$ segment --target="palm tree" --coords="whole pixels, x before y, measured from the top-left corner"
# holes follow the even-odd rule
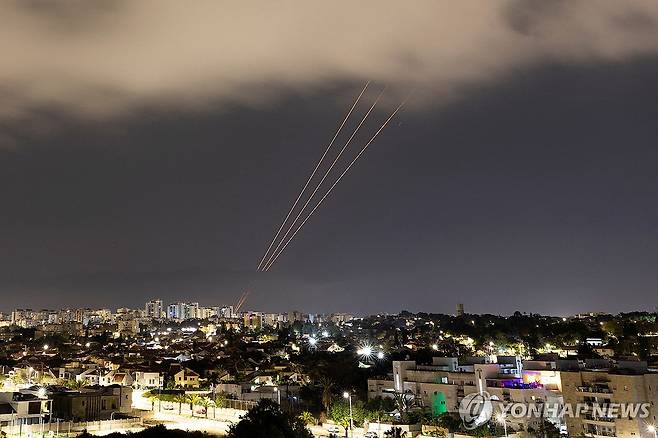
[[[181,394],[176,394],[174,397],[174,401],[179,404],[179,415],[182,415],[182,404],[187,402],[188,398],[187,397],[184,393],[179,393]]]
[[[151,411],[154,411],[154,408],[156,400],[158,400],[158,395],[151,392],[149,392],[147,396],[147,397],[151,402]]]
[[[201,401],[202,397],[196,394],[192,394],[187,397],[190,403],[191,414],[193,418],[194,416],[194,406],[199,404]]]
[[[310,412],[306,411],[301,412],[298,417],[304,424],[309,425],[315,425],[316,423],[316,419]]]
[[[213,403],[213,401],[207,397],[203,396],[205,397],[199,397],[197,404],[203,407],[205,412],[205,417],[208,418],[208,409]]]
[[[332,401],[332,394],[334,387],[334,383],[330,378],[322,377],[319,382],[322,387],[322,403],[325,411],[328,411],[331,405]]]

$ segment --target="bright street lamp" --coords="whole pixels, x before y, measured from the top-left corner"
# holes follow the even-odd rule
[[[352,405],[352,401],[351,394],[346,391],[342,394],[344,398],[349,400],[349,406],[350,426],[350,436],[354,435],[353,434],[353,422]]]
[[[653,433],[654,437],[654,438],[658,438],[658,431],[655,425],[651,424],[647,426],[647,430],[651,433]]]

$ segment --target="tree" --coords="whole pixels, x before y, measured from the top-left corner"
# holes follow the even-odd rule
[[[182,393],[178,394],[177,393],[174,397],[174,401],[179,404],[179,415],[183,414],[182,413],[182,404],[187,402],[188,400],[186,394]]]
[[[205,412],[205,417],[208,418],[208,409],[214,402],[210,399],[207,397],[200,397],[197,403],[199,405],[203,407]]]
[[[74,378],[72,378],[67,380],[64,384],[65,387],[72,390],[78,390],[84,386],[82,381],[79,381]]]
[[[346,435],[350,425],[350,412],[349,403],[342,399],[335,402],[331,407],[329,413],[329,417],[337,424],[341,426],[345,429]],[[354,427],[358,427],[364,424],[365,421],[370,418],[375,418],[376,414],[367,410],[362,401],[353,401],[352,406],[352,413],[351,417],[353,422]]]
[[[196,394],[190,394],[192,395],[188,395],[188,400],[190,404],[191,414],[193,418],[194,416],[194,406],[200,404],[202,400],[202,397]]]
[[[322,387],[322,403],[324,408],[326,412],[328,412],[332,402],[332,394],[334,387],[334,382],[328,378],[324,377],[320,380],[320,384]]]
[[[446,429],[451,433],[457,432],[462,426],[462,422],[458,414],[449,412],[441,414],[437,419],[437,425]]]
[[[211,438],[211,436],[204,432],[196,431],[170,430],[162,425],[157,425],[139,432],[128,434],[132,438]],[[126,438],[127,435],[119,432],[115,432],[105,436],[112,438]],[[78,437],[85,438],[94,438],[94,436],[85,431]]]
[[[215,405],[215,407],[222,408],[226,406],[227,402],[227,397],[225,393],[223,392],[219,392],[221,393],[215,393],[213,394],[213,398]]]
[[[300,419],[287,414],[282,411],[277,403],[267,399],[264,399],[248,412],[239,423],[232,425],[228,433],[227,438],[313,438],[312,434]]]
[[[349,405],[341,400],[333,404],[330,409],[329,413],[329,418],[339,425],[344,428],[347,436],[347,431],[350,425],[350,418]]]
[[[303,411],[298,417],[304,424],[309,425],[315,425],[316,421],[315,417],[311,413],[307,411]]]

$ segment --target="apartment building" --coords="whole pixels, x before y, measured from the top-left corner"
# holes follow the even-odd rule
[[[595,364],[588,369],[561,372],[562,388],[565,403],[574,405],[585,404],[588,410],[582,415],[566,418],[567,428],[570,437],[584,434],[589,437],[639,438],[647,435],[648,426],[658,424],[658,373],[649,372],[645,362],[618,362],[611,364]],[[593,408],[597,406],[607,408],[612,404],[648,404],[649,418],[639,418],[635,416],[607,416]]]
[[[485,391],[490,394],[494,404],[522,403],[530,409],[535,405],[545,403],[562,404],[560,375],[555,362],[544,362],[530,361],[525,366],[519,359],[512,357],[499,357],[489,364],[485,358],[446,358],[434,357],[432,365],[420,365],[413,361],[394,361],[392,371],[391,379],[368,379],[368,398],[383,397],[392,397],[397,393],[407,394],[413,398],[413,402],[416,406],[430,408],[435,416],[445,412],[457,412],[461,399],[470,394]],[[517,430],[539,429],[542,419],[529,416],[522,418],[508,418],[510,428]],[[554,423],[558,427],[562,426],[560,418],[555,415],[545,419]]]
[[[145,317],[158,319],[163,317],[164,311],[163,301],[159,299],[149,301],[145,303]]]

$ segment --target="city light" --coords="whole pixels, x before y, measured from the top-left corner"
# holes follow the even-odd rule
[[[317,339],[313,337],[310,337],[308,340],[309,344],[313,347],[317,345]]]
[[[368,345],[364,345],[356,351],[357,355],[358,355],[365,359],[369,359],[373,357],[373,350],[372,346]]]
[[[326,330],[325,329],[322,333],[322,336],[325,338],[329,337],[329,332]]]
[[[343,394],[343,396],[345,399],[349,399],[350,395],[349,392],[345,391]]]
[[[438,344],[432,344],[431,348],[436,351],[437,349],[438,351]]]
[[[382,351],[381,351],[377,353],[377,358],[381,360],[384,359],[385,355]]]

